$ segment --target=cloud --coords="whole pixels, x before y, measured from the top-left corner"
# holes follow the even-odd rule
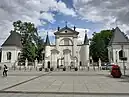
[[[59,1],[57,7],[58,11],[61,12],[66,15],[76,16],[76,15],[75,11],[71,8],[67,8],[65,3],[64,3],[61,1]]]
[[[43,28],[39,30],[39,34],[44,40],[45,42],[47,34],[48,33],[50,41],[51,44],[55,44],[55,37],[54,32],[56,32],[56,30],[54,29],[49,29],[47,30]]]
[[[78,38],[78,42],[79,44],[83,43],[85,35],[86,32],[88,37],[90,35],[88,35],[90,31],[89,29],[80,28],[76,28],[76,31],[80,32],[79,33]]]
[[[57,30],[53,29],[49,29],[47,30],[43,28],[38,31],[40,36],[42,37],[46,37],[47,33],[48,33],[49,36],[54,36],[54,32]]]
[[[41,14],[40,19],[42,19],[46,20],[51,23],[55,22],[54,15],[55,17],[55,15],[49,12],[45,12]]]
[[[111,28],[116,26],[115,20],[116,21],[117,19],[117,25],[124,31],[128,31],[129,29],[129,5],[128,7],[129,3],[129,0],[73,0],[73,5],[79,17],[80,18],[84,20],[86,20],[99,23],[103,23],[104,25],[103,29],[104,28]]]
[[[65,3],[61,1],[57,2],[56,0],[48,0],[50,1],[46,0],[0,0],[0,34],[3,36],[0,36],[0,41],[3,41],[6,39],[9,34],[9,32],[12,28],[12,23],[15,21],[20,20],[34,23],[36,26],[41,25],[43,25],[47,23],[44,21],[47,21],[51,23],[55,22],[54,15],[52,12],[52,11],[56,11],[61,13],[65,15],[70,15],[75,16],[75,13],[73,9],[67,8],[66,4]],[[40,11],[44,11],[43,12],[41,15]],[[42,22],[40,21],[42,18]],[[0,44],[1,45],[2,42]]]

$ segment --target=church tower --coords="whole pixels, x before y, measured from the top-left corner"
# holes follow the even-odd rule
[[[89,41],[87,35],[87,33],[85,33],[84,44],[84,50],[85,54],[86,62],[87,63],[89,59]]]
[[[85,35],[83,44],[80,51],[80,61],[81,63],[80,64],[84,66],[88,65],[89,59],[89,41],[87,36],[87,32],[85,30]]]
[[[47,65],[51,64],[50,63],[49,61],[48,63],[48,60],[51,54],[50,47],[50,42],[48,32],[47,33],[45,44],[45,68],[51,67]]]

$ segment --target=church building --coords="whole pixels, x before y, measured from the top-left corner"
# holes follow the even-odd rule
[[[129,40],[127,36],[118,28],[120,27],[116,27],[113,32],[113,34],[110,42],[108,48],[108,54],[109,60],[110,62],[118,65],[122,68],[124,68],[124,64],[125,66],[125,67],[129,69]],[[123,60],[124,58],[124,62]]]
[[[52,68],[57,68],[57,66],[62,66],[60,65],[67,67],[73,65],[74,67],[78,67],[79,65],[83,66],[87,66],[89,62],[89,41],[87,35],[87,33],[85,33],[85,37],[83,43],[84,44],[78,44],[78,38],[79,32],[76,31],[76,27],[75,27],[72,29],[68,27],[67,28],[67,24],[65,27],[60,29],[60,27],[58,27],[58,30],[54,33],[55,37],[55,44],[53,45],[51,44],[49,39],[49,35],[47,33],[45,44],[45,51],[44,66],[45,68],[49,68],[54,67]],[[10,35],[2,45],[1,48],[2,48],[1,61],[0,65],[3,66],[5,63],[8,67],[17,66],[18,64],[18,59],[21,52],[22,46],[21,41],[21,37],[19,33],[15,33],[11,32]]]
[[[76,31],[76,27],[75,27],[72,29],[68,27],[67,28],[67,24],[65,27],[60,29],[60,27],[58,27],[58,29],[55,33],[54,31],[55,39],[55,45],[50,44],[49,36],[48,33],[46,39],[45,43],[46,47],[45,45],[45,68],[56,68],[60,66],[65,66],[66,68],[72,65],[76,67],[80,66],[79,65],[83,66],[87,66],[89,63],[89,41],[87,35],[87,33],[85,33],[84,41],[83,44],[78,44],[78,38],[79,32]]]
[[[1,58],[1,64],[0,65],[3,65],[1,66],[6,65],[9,67],[13,67],[11,66],[17,65],[18,61],[18,59],[20,56],[21,51],[22,47],[21,40],[21,35],[20,34],[16,32],[15,34],[15,32],[11,32],[9,36],[3,44],[2,43],[1,49],[2,47],[1,53],[2,51]]]

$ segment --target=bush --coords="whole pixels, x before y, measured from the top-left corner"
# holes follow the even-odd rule
[[[66,71],[66,68],[63,68],[63,71]]]
[[[42,71],[42,68],[39,68],[39,71]]]
[[[78,68],[76,66],[75,71],[78,71]]]
[[[45,68],[45,72],[49,72],[49,69],[47,68]]]
[[[57,68],[59,68],[59,65],[57,65]]]
[[[50,67],[50,71],[53,71],[54,70],[53,66],[51,69]]]

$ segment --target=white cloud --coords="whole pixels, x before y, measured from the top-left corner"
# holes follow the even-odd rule
[[[47,21],[52,23],[55,22],[54,15],[55,17],[55,15],[49,12],[45,12],[43,13],[42,13],[40,18],[42,19],[49,20]]]
[[[55,22],[54,16],[55,15],[50,12],[52,11],[56,11],[64,14],[65,15],[70,15],[75,16],[75,11],[74,13],[73,9],[67,8],[66,4],[65,3],[61,1],[57,2],[56,0],[0,0],[0,34],[3,36],[0,36],[0,41],[3,41],[6,39],[9,34],[9,32],[12,28],[12,23],[15,21],[19,20],[31,22],[35,24],[37,27],[37,25],[44,25],[45,23],[46,22],[42,21],[42,24],[41,23],[39,19],[40,18],[44,19],[43,20],[47,20],[47,21],[52,23]],[[40,15],[40,11],[43,11],[42,15],[41,13]],[[1,45],[2,42],[0,44]]]
[[[79,32],[78,41],[79,45],[81,43],[83,43],[85,35],[86,32],[88,37],[90,35],[88,35],[90,31],[89,29],[80,28],[76,28],[76,32],[77,30]]]
[[[9,35],[10,33],[9,34],[10,30],[11,28],[12,30],[12,23],[8,21],[1,21],[0,24],[0,45],[4,44],[3,43]]]
[[[57,7],[58,10],[66,15],[69,15],[76,16],[76,14],[74,10],[72,8],[70,9],[67,8],[65,3],[64,3],[60,1],[59,0]]]
[[[116,21],[117,19],[118,25],[123,31],[128,31],[129,29],[129,4],[129,0],[73,0],[73,5],[77,13],[81,19],[85,19],[89,21],[101,23],[105,24],[103,25],[105,26],[101,28],[111,28],[116,26],[115,20]]]
[[[54,32],[57,30],[53,29],[49,29],[47,30],[43,28],[38,31],[40,36],[42,37],[46,37],[47,33],[48,33],[49,36],[54,36]]]

